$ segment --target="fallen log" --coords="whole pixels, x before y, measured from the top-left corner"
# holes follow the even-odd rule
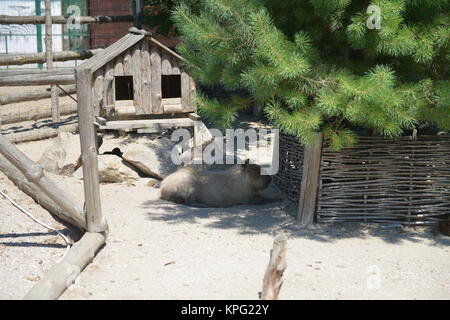
[[[33,63],[46,63],[46,53],[35,53],[33,54],[20,54],[0,55],[0,66],[11,65],[21,65]],[[92,50],[72,51],[67,51],[57,52],[53,53],[53,61],[59,61],[82,60],[87,59],[98,53],[102,51],[102,49],[96,49]]]
[[[52,97],[51,96],[51,91],[48,89],[42,89],[34,91],[31,92],[17,93],[0,96],[0,105],[4,105],[14,103],[20,102],[31,101],[48,98]],[[64,91],[70,94],[76,93],[76,85],[71,85],[69,86],[63,87]],[[67,94],[61,90],[58,90],[59,96],[63,96]],[[3,117],[2,119],[2,123],[7,123]],[[75,108],[76,111],[76,105]]]
[[[81,272],[93,259],[96,253],[105,242],[105,237],[99,233],[92,233],[86,232],[78,242],[76,242],[63,259],[56,265],[38,282],[27,293],[23,299],[26,300],[55,300],[59,298],[70,285],[74,283],[76,279]]]
[[[263,281],[263,287],[261,295],[261,300],[277,300],[281,287],[283,283],[283,274],[287,266],[286,258],[287,244],[287,236],[284,234],[280,234],[275,237],[273,244],[273,248],[270,253],[270,260],[266,270],[265,275]]]
[[[44,70],[37,72],[0,72],[0,86],[20,86],[41,85],[58,84],[62,85],[65,84],[75,84],[75,74],[73,69],[68,70]]]
[[[74,220],[79,221],[85,221],[85,215],[83,209],[74,203],[67,194],[56,185],[52,180],[48,178],[44,172],[42,165],[38,164],[31,160],[16,147],[16,146],[0,135],[0,153],[14,166],[23,174],[28,181],[34,184],[46,195],[62,208],[66,213],[69,216]]]
[[[0,170],[22,191],[33,199],[37,203],[40,205],[50,213],[56,216],[62,220],[67,222],[75,226],[81,230],[86,230],[86,223],[84,219],[74,218],[66,213],[66,211],[52,200],[33,183],[27,180],[25,176],[4,157],[0,154]]]
[[[103,23],[126,22],[134,22],[134,16],[130,15],[126,15],[124,16],[84,16],[76,17],[76,20],[74,20],[74,23],[86,24],[87,23]],[[18,16],[0,15],[0,24],[45,24],[45,16]],[[52,24],[67,24],[70,19],[62,16],[52,16],[51,19]]]

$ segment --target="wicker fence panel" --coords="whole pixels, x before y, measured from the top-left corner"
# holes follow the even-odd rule
[[[373,137],[360,137],[358,145],[352,148],[346,148],[339,152],[334,152],[325,146],[322,151],[319,191],[316,210],[317,222],[342,221],[396,222],[404,224],[433,224],[443,219],[445,215],[450,213],[450,137],[426,136],[419,136],[416,141],[412,141],[407,137],[389,138]]]
[[[289,203],[287,210],[291,215],[296,215],[297,211],[300,194],[300,185],[302,177],[303,159],[303,148],[298,141],[298,138],[293,136],[280,133],[279,140],[279,171],[274,177],[274,182],[286,197]]]

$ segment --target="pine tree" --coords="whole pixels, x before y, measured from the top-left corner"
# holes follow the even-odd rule
[[[255,101],[264,106],[265,113],[275,126],[285,132],[298,136],[301,142],[307,144],[312,142],[317,131],[322,131],[334,149],[352,145],[357,140],[353,128],[364,128],[385,136],[397,136],[423,122],[428,122],[444,130],[450,130],[450,92],[448,63],[449,55],[449,0],[377,0],[369,1],[333,0],[199,0],[193,9],[192,1],[179,1],[171,16],[183,41],[176,49],[189,61],[190,71],[198,82],[205,86],[220,85],[229,90],[244,89],[250,93],[247,97],[235,96],[227,100],[210,99],[200,95],[198,101],[200,112],[223,127],[231,126],[240,111]],[[369,4],[380,12],[380,29],[370,29],[368,21],[374,22],[372,13],[367,13]]]
[[[177,31],[173,23],[170,18],[172,10],[184,0],[143,0],[142,3],[143,6],[142,15],[143,24],[149,29],[156,34],[167,36],[173,36],[177,34]],[[197,13],[200,6],[200,0],[188,0],[189,7]]]

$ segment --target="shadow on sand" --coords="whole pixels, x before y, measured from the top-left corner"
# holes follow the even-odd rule
[[[211,228],[234,229],[243,234],[274,234],[282,232],[293,238],[302,238],[324,242],[331,242],[347,238],[361,238],[378,237],[388,243],[399,243],[403,241],[420,242],[427,240],[431,241],[438,245],[450,245],[450,238],[439,234],[436,226],[405,227],[390,225],[348,222],[314,224],[307,227],[299,226],[294,218],[285,213],[286,202],[279,202],[263,205],[243,205],[226,208],[199,208],[176,204],[161,200],[145,201],[142,206],[149,209],[148,219],[164,221],[170,224],[185,223],[202,223]]]

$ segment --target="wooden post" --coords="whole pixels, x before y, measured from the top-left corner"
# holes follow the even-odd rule
[[[302,179],[300,187],[300,195],[297,219],[302,225],[306,225],[310,224],[314,221],[315,209],[318,191],[319,176],[320,170],[323,135],[322,133],[317,133],[316,141],[313,145],[305,146],[304,154]]]
[[[102,215],[99,186],[99,181],[97,155],[97,140],[96,129],[94,124],[95,118],[92,102],[92,93],[93,75],[89,69],[76,69],[76,77],[78,92],[78,101],[77,105],[78,109],[79,129],[81,148],[82,165],[84,182],[84,188],[86,209],[87,229],[90,232],[107,232],[107,224]]]
[[[45,38],[46,52],[46,59],[47,69],[49,70],[53,69],[53,63],[52,40],[52,28],[51,5],[51,0],[45,0],[45,26],[46,34]],[[51,94],[52,116],[52,121],[56,122],[60,121],[59,102],[58,90],[56,85],[51,85]]]
[[[13,144],[0,135],[0,153],[14,166],[23,174],[27,180],[37,186],[47,196],[65,211],[65,213],[72,221],[76,222],[75,225],[82,228],[85,224],[85,218],[82,209],[77,206],[65,193],[44,174],[44,171],[41,165],[34,162],[27,157]]]
[[[261,300],[276,300],[280,292],[281,287],[283,283],[283,274],[287,266],[286,258],[287,244],[287,236],[284,234],[278,234],[275,238],[273,244],[273,248],[270,253],[270,260],[266,270],[265,275],[263,281],[263,287],[261,295]]]
[[[97,251],[105,242],[105,237],[98,233],[88,233],[90,232],[84,234],[82,238],[70,249],[65,257],[56,265],[38,282],[33,286],[23,299],[26,300],[54,300],[59,298],[70,285],[74,283],[76,279],[81,272],[94,258]]]

